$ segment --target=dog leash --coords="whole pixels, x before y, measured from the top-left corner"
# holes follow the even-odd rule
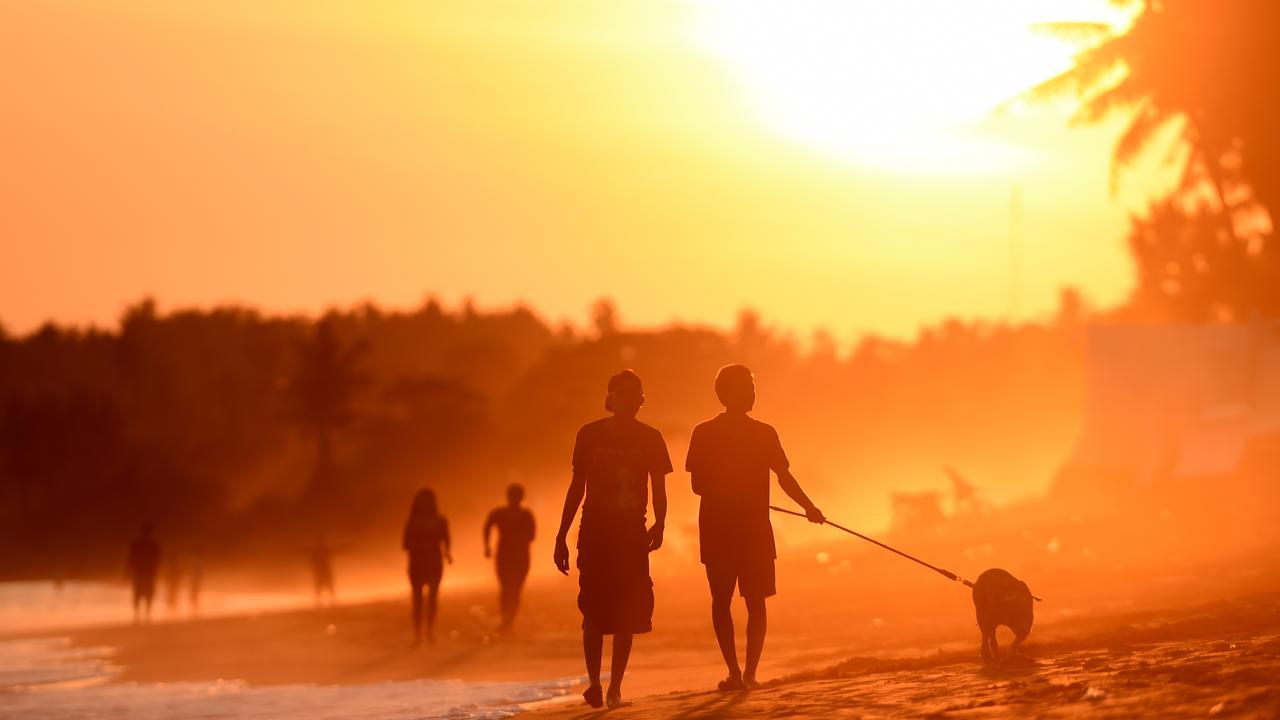
[[[869,542],[919,564],[953,581],[959,582],[968,587],[974,587],[973,583],[948,570],[938,567],[879,541],[831,521],[827,519],[822,523]],[[806,514],[771,505],[770,509],[777,512],[798,517],[807,518]],[[1042,598],[1032,595],[1034,601],[1042,601]]]

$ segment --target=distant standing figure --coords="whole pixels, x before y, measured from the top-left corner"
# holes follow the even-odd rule
[[[330,606],[336,605],[336,593],[333,566],[333,557],[339,550],[329,544],[324,535],[319,535],[311,547],[306,550],[312,574],[316,606],[320,608],[326,595]]]
[[[134,623],[149,622],[155,590],[157,576],[161,561],[161,548],[153,536],[153,529],[151,523],[144,523],[141,528],[139,536],[133,541],[130,547],[127,560],[126,575],[132,582]]]
[[[688,450],[686,469],[690,472],[693,491],[701,497],[699,513],[700,552],[711,590],[713,627],[729,676],[718,684],[722,691],[737,691],[758,686],[756,675],[766,635],[766,598],[776,594],[775,567],[776,550],[769,516],[770,472],[776,473],[782,490],[805,510],[807,519],[815,523],[825,522],[822,512],[808,499],[789,469],[789,464],[775,428],[748,415],[755,403],[754,377],[749,369],[739,364],[722,367],[715,380],[715,392],[726,411],[694,428]],[[745,673],[738,664],[731,607],[735,585],[746,603],[748,612]]]
[[[422,489],[416,494],[404,529],[402,547],[408,554],[408,572],[411,590],[413,634],[415,647],[421,643],[423,615],[423,587],[427,588],[426,631],[428,642],[435,643],[434,628],[438,604],[438,591],[442,576],[444,559],[452,564],[450,535],[446,519],[439,514],[436,496],[431,489]]]
[[[535,520],[532,512],[520,506],[526,492],[521,485],[513,483],[507,489],[507,505],[493,510],[489,515],[484,526],[484,546],[486,559],[491,556],[490,534],[493,527],[498,529],[498,545],[495,563],[500,589],[501,630],[505,631],[511,628],[519,605],[520,595],[530,567],[530,545],[535,536]]]
[[[660,431],[635,419],[645,400],[640,377],[627,369],[609,378],[605,407],[612,415],[584,425],[577,434],[573,454],[571,482],[567,492],[554,551],[556,569],[567,576],[569,569],[567,534],[581,502],[582,518],[578,535],[579,607],[583,615],[583,650],[590,685],[582,696],[591,707],[623,705],[621,688],[635,633],[650,632],[654,602],[648,555],[662,546],[667,506],[665,478],[672,468],[666,445]],[[610,683],[607,695],[602,692],[600,677],[603,635],[614,635]],[[650,485],[655,518],[653,526],[645,530]]]

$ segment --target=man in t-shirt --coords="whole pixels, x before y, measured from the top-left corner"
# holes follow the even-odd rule
[[[518,607],[521,591],[530,567],[530,545],[535,536],[535,520],[533,514],[521,505],[525,492],[522,485],[513,482],[507,489],[507,505],[493,510],[489,515],[484,526],[484,549],[486,558],[491,556],[490,532],[496,527],[498,531],[498,544],[495,563],[500,587],[501,631],[510,630]]]
[[[589,683],[583,699],[594,707],[623,705],[621,688],[634,634],[650,632],[654,602],[648,555],[662,546],[667,506],[664,478],[672,469],[665,441],[658,430],[637,420],[636,415],[645,401],[641,380],[634,372],[626,369],[609,378],[605,407],[611,416],[583,425],[574,442],[572,478],[566,496],[553,557],[558,571],[569,574],[568,532],[581,503],[582,517],[578,537],[579,607],[583,615],[583,645]],[[609,689],[606,695],[601,689],[600,678],[603,635],[614,635]],[[651,486],[654,524],[645,529]]]
[[[776,553],[769,515],[770,470],[778,475],[781,489],[805,510],[807,519],[817,524],[826,521],[822,513],[807,497],[789,470],[789,463],[774,427],[748,416],[755,402],[754,378],[748,367],[728,364],[717,373],[715,391],[726,411],[693,429],[685,469],[691,473],[693,491],[701,497],[699,521],[701,559],[705,566],[711,592],[713,627],[730,676],[719,684],[720,690],[741,690],[757,686],[756,674],[764,642],[766,627],[766,598],[776,594],[774,564]],[[736,585],[748,608],[746,670],[741,670],[737,658],[730,603]]]

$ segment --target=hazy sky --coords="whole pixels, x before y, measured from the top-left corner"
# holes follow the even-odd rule
[[[8,0],[0,5],[0,158],[0,322],[15,333],[47,320],[112,324],[127,303],[152,294],[163,308],[239,301],[272,310],[309,311],[366,300],[410,308],[432,293],[453,304],[471,295],[482,308],[525,301],[552,319],[583,319],[594,297],[614,296],[626,323],[649,324],[673,319],[726,324],[746,305],[799,332],[825,325],[844,338],[867,330],[902,335],[944,316],[1001,318],[1009,311],[1011,196],[1021,188],[1020,315],[1043,315],[1053,307],[1059,286],[1076,285],[1099,305],[1121,299],[1131,283],[1122,237],[1134,198],[1108,194],[1108,156],[1117,126],[1067,130],[1062,109],[1044,108],[984,120],[988,104],[1064,62],[1070,53],[1026,31],[1028,4],[1048,15],[1097,12],[1105,3],[974,0],[958,19],[954,0],[737,4],[573,1],[99,0]]]

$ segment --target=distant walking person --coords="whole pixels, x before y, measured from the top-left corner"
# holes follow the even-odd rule
[[[161,564],[161,548],[153,536],[153,529],[150,523],[144,523],[141,528],[139,536],[133,541],[130,547],[127,560],[126,575],[131,581],[133,602],[134,623],[149,622],[155,592],[157,575]]]
[[[633,640],[633,634],[650,632],[654,599],[647,555],[662,545],[667,503],[664,478],[672,469],[665,441],[659,431],[635,419],[644,401],[641,380],[633,371],[625,370],[609,378],[605,408],[613,415],[584,425],[577,434],[573,455],[573,471],[555,544],[554,561],[559,572],[569,574],[568,531],[581,502],[583,511],[578,537],[579,607],[583,615],[583,650],[590,682],[583,699],[593,707],[622,705],[621,687]],[[602,696],[600,677],[603,635],[614,634],[610,684],[606,698]],[[645,525],[650,483],[652,487],[655,522],[647,531]]]
[[[324,535],[318,535],[311,547],[305,550],[312,574],[316,608],[322,607],[326,595],[330,606],[336,605],[336,594],[333,565],[333,556],[341,549],[330,545]]]
[[[806,511],[807,518],[816,524],[824,521],[823,513],[808,499],[789,469],[789,463],[774,428],[747,415],[755,403],[755,380],[749,369],[739,364],[722,367],[715,380],[715,391],[726,411],[694,428],[685,465],[691,475],[693,491],[701,497],[699,516],[700,552],[711,590],[713,626],[729,675],[718,687],[728,692],[756,687],[758,667],[766,633],[766,598],[776,594],[775,567],[776,550],[769,516],[770,470],[778,475],[780,488]],[[737,660],[731,605],[735,584],[746,603],[748,613],[745,673]]]
[[[402,547],[408,554],[408,572],[411,588],[412,614],[414,646],[421,644],[423,615],[423,587],[427,588],[426,627],[427,640],[431,643],[435,642],[434,628],[437,612],[437,598],[443,571],[443,561],[453,562],[447,521],[439,513],[435,493],[429,489],[422,489],[416,495],[404,529]]]
[[[507,489],[507,505],[493,510],[489,515],[484,526],[484,546],[486,559],[491,556],[490,531],[496,527],[498,531],[498,544],[495,562],[500,589],[501,630],[505,631],[511,629],[519,604],[521,591],[530,567],[530,545],[535,535],[535,521],[532,512],[520,506],[526,492],[521,485],[512,483]]]

